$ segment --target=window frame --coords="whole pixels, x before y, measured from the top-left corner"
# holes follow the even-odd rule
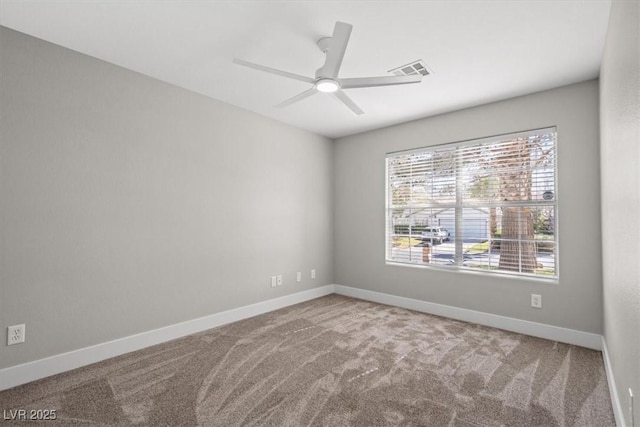
[[[560,246],[558,228],[559,223],[558,146],[558,131],[556,126],[549,126],[539,128],[451,142],[441,143],[402,150],[393,151],[385,153],[385,251],[385,265],[423,269],[434,269],[444,271],[483,275],[489,277],[507,277],[515,279],[531,280],[537,282],[559,283],[560,273],[559,250]],[[507,139],[528,137],[546,133],[553,133],[553,199],[541,201],[530,200],[519,202],[490,202],[471,204],[460,202],[458,195],[460,189],[456,178],[455,202],[438,206],[456,209],[472,208],[477,207],[530,206],[550,207],[553,211],[553,239],[554,275],[548,275],[515,271],[476,268],[462,265],[464,252],[457,253],[462,244],[456,243],[456,249],[453,256],[454,264],[450,265],[441,265],[429,263],[405,262],[394,260],[392,256],[393,246],[391,242],[394,227],[392,223],[391,212],[399,208],[391,203],[390,173],[389,159],[414,154],[431,153],[442,148],[454,150],[458,147],[481,146],[485,144],[496,143]],[[465,238],[456,234],[455,239],[460,241]],[[459,168],[455,167],[453,174],[457,176]],[[406,204],[403,208],[417,209]],[[433,224],[425,227],[435,227]]]

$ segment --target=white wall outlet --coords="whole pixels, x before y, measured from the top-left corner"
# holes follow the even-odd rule
[[[301,272],[297,272],[296,276],[296,280],[297,282],[301,282],[302,278],[302,274]]]
[[[542,296],[538,294],[531,294],[531,307],[536,308],[542,308]]]
[[[271,286],[272,288],[277,286],[277,276],[271,276]]]
[[[313,269],[311,271],[311,278],[314,279],[316,278],[316,271],[317,270]]]
[[[277,286],[282,286],[283,284],[283,277],[282,275],[278,275],[277,278]]]
[[[631,388],[628,389],[629,399],[629,414],[630,424],[629,422],[630,427],[634,427],[634,399],[633,392]]]
[[[7,345],[12,345],[21,343],[25,342],[25,324],[18,325],[8,326]]]

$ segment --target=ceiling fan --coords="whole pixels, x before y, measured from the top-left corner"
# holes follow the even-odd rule
[[[363,114],[363,110],[350,98],[346,94],[342,89],[362,88],[417,83],[421,82],[422,75],[387,76],[351,78],[339,78],[338,75],[352,30],[352,25],[340,22],[336,22],[332,36],[320,39],[316,45],[326,54],[325,64],[315,72],[315,79],[234,58],[233,62],[240,65],[277,75],[313,84],[311,88],[275,106],[282,108],[309,97],[318,92],[328,93],[332,95],[357,115]]]

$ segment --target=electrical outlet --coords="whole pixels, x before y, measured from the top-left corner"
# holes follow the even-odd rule
[[[283,284],[283,277],[282,275],[278,275],[277,278],[277,286],[282,286]]]
[[[12,345],[21,343],[25,342],[25,324],[18,325],[14,325],[7,328],[8,332],[7,337],[7,345]]]
[[[271,286],[272,288],[277,286],[277,276],[271,276]]]
[[[302,278],[302,274],[301,272],[297,272],[296,276],[296,280],[297,282],[301,282]]]
[[[536,308],[542,308],[542,296],[538,294],[531,294],[531,307]]]
[[[629,422],[630,427],[634,427],[634,399],[633,392],[631,388],[628,389],[629,399],[629,414],[630,424]]]
[[[316,271],[317,270],[313,269],[311,271],[311,278],[314,279],[316,278]]]

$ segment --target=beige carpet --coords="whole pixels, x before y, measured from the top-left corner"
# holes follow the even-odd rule
[[[0,410],[56,409],[57,420],[39,424],[50,425],[252,426],[388,426],[615,426],[600,352],[341,296],[331,295],[115,358],[0,393]],[[25,426],[25,421],[16,421],[15,425]],[[0,426],[14,424],[5,420]]]

